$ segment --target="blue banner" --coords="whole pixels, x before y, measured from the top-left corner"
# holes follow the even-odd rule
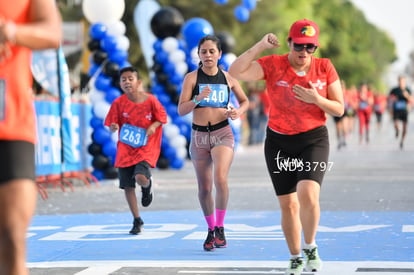
[[[63,144],[62,142],[60,108],[59,102],[55,101],[45,101],[37,100],[35,103],[37,128],[36,161],[36,176],[44,175],[57,174],[69,171],[82,171],[91,167],[92,156],[87,151],[87,147],[91,142],[91,127],[88,125],[92,114],[90,105],[85,103],[71,103],[71,122],[69,131],[70,135],[63,135]],[[72,152],[70,158],[66,153],[62,164],[62,143],[64,148],[71,148]]]

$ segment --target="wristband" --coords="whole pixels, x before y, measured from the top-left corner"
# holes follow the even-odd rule
[[[5,35],[8,41],[13,44],[16,44],[16,24],[14,22],[10,21],[9,21],[5,24],[4,29]]]
[[[196,99],[197,95],[195,95],[192,100],[197,106],[201,101],[199,101]]]

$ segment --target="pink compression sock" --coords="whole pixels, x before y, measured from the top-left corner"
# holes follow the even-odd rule
[[[212,230],[214,230],[215,224],[215,219],[214,214],[212,214],[208,216],[205,216],[205,219],[208,225],[208,228]]]
[[[224,220],[226,213],[226,209],[217,209],[215,210],[216,214],[216,226],[219,227],[223,227],[224,225]]]

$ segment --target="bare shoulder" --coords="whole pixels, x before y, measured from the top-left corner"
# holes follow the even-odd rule
[[[238,80],[236,79],[226,71],[223,71],[224,74],[230,87],[234,87],[233,86],[238,84]]]

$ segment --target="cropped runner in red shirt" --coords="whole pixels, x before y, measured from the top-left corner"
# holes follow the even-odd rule
[[[61,18],[54,1],[46,0],[24,0],[16,1],[0,0],[0,274],[15,275],[24,275],[29,273],[26,267],[26,232],[35,210],[37,195],[37,188],[35,182],[35,145],[36,129],[32,87],[31,58],[31,50],[36,50],[59,47],[62,33],[61,26]]]
[[[320,216],[319,195],[324,173],[331,168],[328,162],[329,148],[328,132],[326,126],[326,113],[335,116],[342,116],[344,111],[343,94],[337,72],[329,59],[313,57],[313,54],[319,45],[318,39],[319,31],[317,24],[309,20],[304,19],[296,22],[291,26],[288,38],[289,53],[282,55],[271,55],[256,59],[264,50],[278,48],[280,44],[277,35],[270,33],[265,35],[262,39],[236,59],[229,68],[229,73],[238,79],[246,81],[265,80],[270,102],[270,112],[264,151],[269,174],[279,200],[282,214],[282,227],[291,255],[291,259],[286,274],[300,275],[304,268],[313,271],[319,271],[321,267],[321,261],[319,257],[315,239]],[[301,254],[301,240],[302,228],[305,242],[302,248],[306,258],[304,263]]]
[[[140,216],[138,207],[136,194],[135,190],[136,184],[140,185],[142,193],[141,204],[145,207],[150,205],[153,198],[151,173],[150,169],[155,167],[161,150],[162,124],[167,123],[167,115],[164,108],[155,96],[144,91],[143,84],[136,69],[132,67],[126,67],[120,70],[120,86],[125,93],[114,100],[108,113],[105,120],[105,125],[110,127],[111,132],[115,132],[119,130],[119,139],[117,145],[117,151],[115,163],[115,167],[119,168],[119,177],[120,183],[119,187],[124,190],[126,199],[134,219],[132,228],[129,233],[132,234],[137,234],[141,233],[144,223]]]

